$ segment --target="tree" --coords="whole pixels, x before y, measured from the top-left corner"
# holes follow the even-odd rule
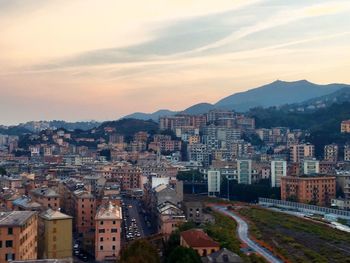
[[[201,263],[201,261],[200,257],[197,253],[196,251],[195,251],[191,248],[187,248],[180,246],[179,246],[173,250],[166,261],[168,263],[184,263],[182,262],[191,263]]]
[[[147,241],[143,239],[140,239],[133,242],[124,249],[121,252],[120,263],[159,263],[160,259],[158,254],[156,248]]]
[[[6,175],[7,173],[5,168],[1,167],[0,168],[0,175]]]

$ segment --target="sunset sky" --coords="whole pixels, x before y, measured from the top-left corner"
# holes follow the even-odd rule
[[[230,94],[263,85],[278,79],[290,81],[304,79],[317,83],[350,83],[350,0],[342,0],[187,0],[0,0],[0,124],[14,124],[31,120],[44,120],[61,119],[70,121],[81,120],[106,120],[115,119],[136,111],[151,112],[161,109],[181,110],[196,103],[203,102],[213,103]]]

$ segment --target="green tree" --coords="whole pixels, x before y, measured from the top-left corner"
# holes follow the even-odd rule
[[[0,175],[6,175],[7,173],[5,168],[1,167],[0,168]]]
[[[160,260],[159,256],[155,247],[147,241],[143,239],[140,239],[133,242],[124,249],[121,252],[120,263],[158,263],[161,261]]]
[[[179,246],[173,250],[166,261],[168,263],[185,263],[183,262],[190,263],[201,263],[201,261],[200,257],[197,253],[196,251],[195,251],[191,248],[187,248],[180,246]]]

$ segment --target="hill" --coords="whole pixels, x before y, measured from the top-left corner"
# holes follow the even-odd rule
[[[149,120],[158,121],[160,116],[171,116],[176,114],[179,112],[168,110],[159,110],[153,113],[145,113],[139,112],[133,113],[129,115],[123,117],[122,119],[134,119],[145,120]]]
[[[127,118],[128,119],[123,119],[115,121],[109,121],[102,123],[99,127],[95,129],[95,133],[104,133],[104,128],[106,127],[110,127],[115,128],[116,132],[117,133],[123,135],[132,135],[140,131],[145,131],[150,133],[154,133],[159,130],[158,129],[158,124],[155,122],[151,120],[141,120],[137,119]]]
[[[261,107],[280,106],[286,104],[299,103],[314,98],[330,94],[342,88],[350,87],[350,85],[342,84],[319,85],[303,80],[291,82],[287,82],[278,80],[274,82],[257,88],[247,90],[249,91],[234,94],[223,99],[216,103],[214,107],[219,107],[229,109],[233,109],[237,111],[246,111],[254,107]]]
[[[337,91],[350,89],[350,85],[344,84],[338,84],[318,85],[305,80],[289,82],[277,80],[277,81],[271,83],[263,86],[251,89],[247,91],[233,94],[220,100],[216,104],[204,103],[196,104],[180,112],[190,114],[201,114],[213,109],[221,109],[234,110],[240,112],[244,112],[256,107],[263,107],[280,106],[288,104],[296,104],[293,106],[300,106],[297,104],[324,96],[327,96],[334,93],[335,97]],[[150,114],[138,112],[124,117],[125,118],[133,118],[145,120],[151,119],[157,122],[160,116],[169,116],[177,114],[178,112],[167,110],[161,110]],[[330,96],[328,102],[332,101]]]

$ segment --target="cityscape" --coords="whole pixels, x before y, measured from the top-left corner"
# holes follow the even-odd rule
[[[0,0],[0,27],[3,31],[0,50],[0,263],[40,262],[44,263],[103,262],[139,263],[249,263],[350,262],[350,37],[350,4],[346,1],[249,1],[164,1],[152,0],[147,3],[106,0],[38,1]]]

